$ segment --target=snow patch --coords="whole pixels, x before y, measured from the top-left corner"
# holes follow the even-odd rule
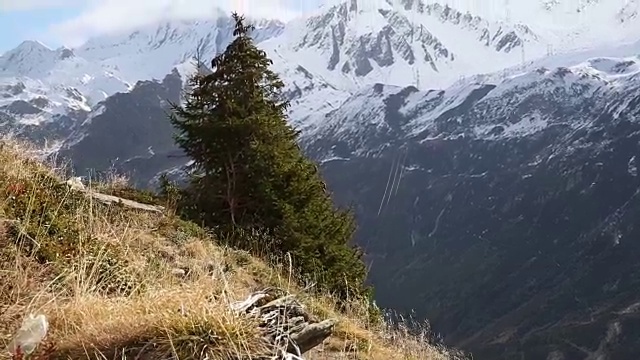
[[[631,176],[636,177],[638,176],[638,170],[637,165],[636,156],[632,156],[628,162],[628,172]]]

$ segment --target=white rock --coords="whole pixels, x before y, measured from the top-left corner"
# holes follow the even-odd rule
[[[22,354],[31,354],[42,341],[46,335],[48,330],[48,322],[45,316],[41,314],[36,316],[29,314],[29,316],[23,320],[23,322],[21,326],[14,336],[7,349],[10,354],[15,354],[19,348]]]
[[[183,269],[179,268],[175,268],[171,270],[171,271],[174,276],[181,277],[185,277],[186,275],[186,271]]]
[[[71,177],[65,182],[74,190],[84,190],[86,189],[84,184],[82,182],[81,177]]]

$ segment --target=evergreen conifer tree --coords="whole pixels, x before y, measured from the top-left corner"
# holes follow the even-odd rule
[[[235,23],[234,39],[225,51],[213,58],[211,74],[199,73],[190,78],[190,87],[183,105],[174,105],[171,120],[178,132],[176,141],[193,161],[189,186],[185,190],[189,215],[207,226],[219,229],[265,230],[270,236],[261,238],[263,243],[253,244],[246,240],[236,245],[255,250],[267,249],[281,258],[289,252],[300,275],[314,279],[323,287],[344,298],[364,294],[365,268],[359,250],[349,245],[355,226],[352,214],[348,211],[335,208],[315,164],[305,157],[297,143],[299,133],[288,124],[287,117],[288,102],[283,95],[283,83],[269,67],[272,63],[264,51],[257,48],[250,37],[251,25],[245,25],[243,17],[233,12]]]

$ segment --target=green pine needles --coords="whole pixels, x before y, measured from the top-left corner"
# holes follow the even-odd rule
[[[297,143],[299,132],[290,126],[287,120],[288,101],[283,96],[284,85],[279,76],[270,69],[272,62],[263,51],[256,47],[250,35],[253,26],[244,24],[244,17],[234,13],[235,27],[234,40],[223,53],[215,57],[211,63],[213,72],[199,72],[192,77],[183,105],[174,105],[171,120],[178,132],[175,140],[192,160],[190,183],[181,195],[181,212],[216,231],[220,237],[239,247],[276,256],[281,262],[289,253],[301,280],[315,281],[322,289],[331,291],[343,299],[358,297],[369,293],[364,284],[366,270],[359,250],[349,244],[356,228],[351,211],[336,208],[314,163],[305,157]]]

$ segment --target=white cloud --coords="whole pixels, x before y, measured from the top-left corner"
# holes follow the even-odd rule
[[[40,9],[50,9],[70,6],[74,6],[88,2],[85,0],[0,0],[0,11],[4,12],[15,11],[26,11]]]
[[[78,45],[91,36],[125,31],[154,22],[167,19],[202,19],[213,16],[217,8],[226,11],[237,11],[248,16],[271,18],[277,18],[286,21],[314,7],[320,0],[220,0],[216,1],[206,0],[84,0],[85,7],[79,16],[52,26],[50,31],[66,45],[73,46]],[[46,0],[15,0],[19,1],[43,2]],[[82,0],[52,0],[56,1],[84,1]]]

